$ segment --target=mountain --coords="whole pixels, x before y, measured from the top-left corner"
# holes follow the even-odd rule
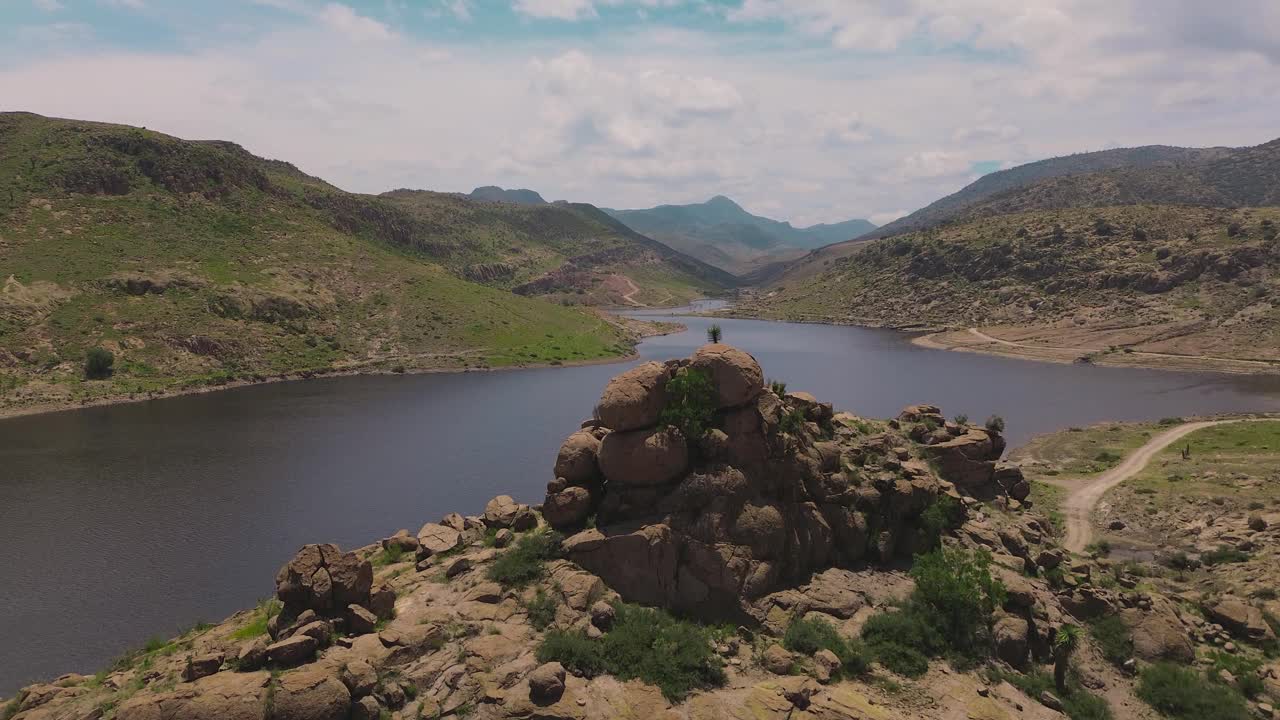
[[[467,195],[470,199],[488,202],[503,202],[516,204],[537,205],[547,204],[540,194],[535,191],[527,189],[506,189],[496,186],[484,186],[475,188],[472,192]]]
[[[852,238],[875,228],[867,220],[852,220],[836,224],[797,228],[788,223],[753,215],[727,197],[717,196],[704,203],[689,205],[666,205],[640,210],[604,210],[632,229],[703,261],[737,274],[742,274],[763,263],[798,257],[806,250]]]
[[[1229,176],[1247,168],[1250,163],[1275,152],[1275,142],[1255,148],[1187,148],[1164,146],[1148,146],[1083,153],[1039,161],[985,175],[959,191],[867,234],[864,239],[892,236],[931,227],[979,212],[978,208],[993,203],[1006,209],[1018,204],[1022,210],[1089,205],[1131,204],[1136,202],[1232,205],[1261,205],[1254,193],[1232,199],[1240,187],[1230,185]],[[1080,176],[1091,176],[1090,180],[1068,180]],[[1262,177],[1252,174],[1254,182]]]
[[[789,266],[736,312],[751,317],[959,331],[942,336],[935,344],[1051,359],[1255,371],[1280,369],[1280,207],[1222,208],[1148,204],[1018,212],[980,217],[872,242],[845,243],[825,248]],[[1213,177],[1231,176],[1220,167]]]
[[[627,353],[635,336],[616,320],[567,306],[584,303],[677,303],[722,288],[725,274],[600,219],[600,212],[570,207],[481,203],[443,194],[398,192],[382,197],[348,193],[281,161],[262,159],[229,142],[183,140],[138,128],[5,112],[0,121],[0,406],[54,404],[340,370],[498,366],[597,359]],[[106,380],[85,381],[84,361],[92,347],[114,352],[114,373]]]

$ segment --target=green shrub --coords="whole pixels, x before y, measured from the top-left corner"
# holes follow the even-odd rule
[[[937,620],[936,627],[953,650],[964,652],[974,648],[988,628],[990,618],[995,608],[1003,604],[1005,597],[1005,589],[990,573],[991,554],[984,550],[974,552],[953,548],[943,548],[916,557],[910,573],[916,584],[912,597],[913,603],[924,607]]]
[[[925,547],[929,549],[938,548],[944,533],[953,530],[963,524],[964,518],[964,510],[960,502],[948,495],[938,495],[934,500],[923,512],[920,517],[920,523]]]
[[[1235,677],[1237,683],[1236,688],[1244,697],[1253,699],[1264,690],[1264,683],[1257,673],[1261,663],[1258,659],[1238,655],[1234,655],[1214,650],[1209,657],[1212,662],[1212,670],[1209,676],[1210,681],[1218,682],[1219,671],[1225,670]]]
[[[924,675],[928,669],[928,657],[913,647],[898,642],[886,641],[873,645],[872,654],[876,661],[892,672],[907,677],[915,678]]]
[[[683,368],[666,384],[666,390],[669,400],[660,414],[659,421],[663,426],[677,428],[687,440],[699,440],[712,421],[716,407],[715,390],[709,373],[704,370],[692,368]]]
[[[1207,681],[1196,671],[1168,662],[1161,662],[1147,667],[1140,673],[1137,691],[1139,698],[1164,715],[1177,720],[1246,720],[1249,716],[1243,698],[1237,693],[1225,686]]]
[[[87,379],[105,379],[113,374],[114,354],[110,351],[100,347],[95,347],[87,350],[84,371]]]
[[[723,335],[722,328],[717,324],[712,324],[707,328],[706,333],[708,342],[713,343],[720,343]]]
[[[968,425],[969,421],[969,415],[961,413],[963,414],[957,414],[954,418],[954,423],[962,427]]]
[[[283,606],[281,602],[275,598],[270,598],[259,602],[249,622],[243,627],[233,632],[231,636],[232,640],[243,640],[255,638],[266,634],[269,620],[281,612]]]
[[[796,434],[805,423],[805,417],[803,412],[796,407],[783,414],[779,422],[779,432],[786,434]]]
[[[608,673],[623,681],[637,679],[659,687],[669,700],[676,703],[693,690],[721,686],[726,678],[720,659],[713,650],[711,632],[701,625],[676,618],[664,611],[616,602],[617,614],[613,628],[598,640],[592,640],[580,631],[550,630],[537,652],[538,662],[557,661],[573,672],[589,677]]]
[[[779,397],[785,397],[787,390],[787,386],[785,382],[769,379],[768,382],[768,386],[773,393]]]
[[[542,578],[545,574],[545,562],[559,556],[562,537],[557,533],[543,530],[525,534],[518,539],[513,547],[498,556],[487,572],[488,578],[501,584],[504,588],[523,587]]]
[[[1109,450],[1103,450],[1094,457],[1095,461],[1106,463],[1113,463],[1118,462],[1122,457],[1118,454]]]
[[[1005,421],[1001,416],[992,414],[985,422],[985,427],[989,432],[1002,433],[1005,429]]]
[[[1089,692],[1073,680],[1068,692],[1059,697],[1063,704],[1065,714],[1072,720],[1111,720],[1112,716],[1109,706],[1105,700]],[[1037,698],[1044,692],[1052,692],[1056,697],[1059,693],[1050,675],[1037,669],[1024,675],[1019,673],[995,669],[988,672],[988,681],[994,684],[1002,680],[1008,682],[1030,697]]]
[[[559,603],[553,594],[549,594],[539,587],[533,599],[524,604],[531,625],[536,629],[541,631],[548,627],[555,620],[557,607]]]
[[[809,656],[822,649],[828,650],[836,655],[841,661],[840,673],[844,676],[862,675],[867,669],[868,663],[863,648],[859,642],[842,637],[832,625],[824,620],[815,618],[811,620],[796,618],[788,626],[783,638],[783,646],[790,651]]]
[[[404,558],[404,551],[402,547],[398,545],[393,544],[385,547],[371,559],[371,564],[375,567],[384,567],[401,562]]]
[[[1132,657],[1132,639],[1129,628],[1119,616],[1111,615],[1093,620],[1088,625],[1092,637],[1106,659],[1118,667]]]
[[[1225,545],[1221,545],[1215,550],[1205,553],[1201,555],[1201,562],[1205,565],[1211,566],[1220,564],[1239,563],[1248,561],[1250,557],[1248,553]]]
[[[1098,556],[1099,557],[1107,557],[1110,553],[1112,548],[1109,542],[1105,540],[1099,540],[1085,546],[1086,553]]]

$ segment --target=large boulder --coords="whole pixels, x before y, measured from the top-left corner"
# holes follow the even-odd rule
[[[1016,668],[1022,668],[1026,666],[1028,655],[1028,637],[1029,625],[1026,620],[1012,615],[1003,617],[997,621],[992,631],[997,657],[1009,665]]]
[[[656,425],[667,400],[665,389],[670,373],[667,367],[658,362],[647,362],[614,377],[607,385],[596,409],[599,421],[604,426],[616,431],[636,430]]]
[[[592,510],[591,494],[586,488],[574,486],[547,496],[543,504],[542,513],[548,524],[557,529],[564,529],[579,526],[586,520]]]
[[[1136,608],[1123,610],[1119,616],[1129,629],[1133,654],[1138,658],[1150,662],[1166,660],[1190,664],[1196,659],[1194,647],[1171,605],[1166,602],[1154,604],[1148,612]]]
[[[737,348],[724,344],[717,343],[703,346],[696,351],[691,360],[690,367],[708,371],[717,394],[717,407],[722,408],[740,407],[753,400],[763,391],[764,385],[763,371],[757,361],[749,354]]]
[[[484,522],[487,527],[496,529],[509,528],[513,525],[521,509],[521,505],[508,495],[500,495],[491,499],[486,505],[484,511]]]
[[[1256,641],[1275,639],[1275,634],[1267,623],[1261,610],[1236,597],[1225,596],[1214,602],[1205,604],[1203,608],[1207,617],[1222,626],[1236,638]]]
[[[373,576],[371,563],[350,552],[344,553],[334,544],[311,544],[303,547],[279,572],[276,579],[276,594],[284,605],[283,615],[292,618],[309,609],[321,614],[330,614],[352,603],[368,605]]]
[[[529,676],[530,699],[537,703],[552,703],[559,700],[565,689],[566,670],[559,662],[551,662],[538,666]]]
[[[587,485],[597,479],[599,474],[597,459],[601,442],[593,433],[587,430],[581,430],[569,436],[562,445],[558,453],[554,468],[554,477],[563,478],[571,485]]]
[[[604,438],[599,452],[599,464],[608,482],[628,486],[666,485],[680,478],[688,467],[689,457],[687,443],[678,431],[670,428],[611,433]]]
[[[115,716],[118,720],[167,720],[179,718],[186,720],[268,720],[266,713],[270,674],[265,671],[236,673],[218,673],[189,684],[185,684],[171,692],[147,692],[135,694],[120,705]],[[59,715],[56,717],[96,717],[93,715]],[[40,713],[38,717],[55,717]]]
[[[273,697],[272,720],[346,720],[351,704],[351,695],[346,686],[328,670],[303,670],[282,675]]]
[[[427,523],[419,530],[418,539],[420,546],[420,553],[427,556],[448,552],[457,548],[463,544],[463,538],[462,534],[450,527],[435,523]]]

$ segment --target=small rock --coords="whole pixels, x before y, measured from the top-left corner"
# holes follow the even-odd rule
[[[375,631],[378,620],[377,616],[365,608],[359,605],[352,604],[347,607],[346,619],[348,632],[353,635],[363,635],[371,633]]]
[[[352,704],[350,716],[351,720],[378,720],[381,712],[381,709],[376,699],[371,696],[364,696]]]
[[[309,662],[313,659],[318,645],[315,639],[306,635],[298,635],[273,644],[266,649],[267,659],[270,663],[284,667],[289,667]]]
[[[560,699],[565,689],[565,681],[566,673],[564,667],[558,662],[551,662],[539,666],[529,675],[530,698],[539,703],[553,703]]]
[[[362,698],[372,694],[378,682],[377,674],[371,664],[361,658],[347,663],[343,668],[340,674],[340,679],[348,689],[353,698]]]
[[[607,631],[612,627],[616,619],[616,609],[610,604],[602,600],[594,603],[590,609],[591,617],[591,622],[593,626],[603,631]]]
[[[818,679],[823,682],[826,682],[837,675],[842,665],[840,659],[832,652],[826,649],[822,649],[814,654],[813,658],[819,675]]]
[[[218,672],[224,660],[224,654],[219,652],[202,655],[188,659],[182,675],[184,681],[191,682]]]
[[[777,675],[787,675],[791,673],[794,663],[792,655],[780,645],[776,644],[772,644],[764,652],[762,658],[762,666],[768,671]]]
[[[402,708],[408,698],[402,687],[398,682],[387,682],[375,694],[378,699],[389,708],[395,709]]]
[[[509,529],[505,529],[498,530],[494,538],[494,547],[499,548],[506,548],[514,539],[514,533]]]
[[[985,686],[979,686],[977,689],[977,694],[982,697],[988,697],[990,693],[990,689]]]
[[[1038,698],[1043,705],[1053,710],[1061,712],[1065,709],[1060,699],[1052,693],[1046,690],[1041,693]]]
[[[268,643],[265,637],[259,637],[242,645],[237,657],[236,668],[243,673],[257,670],[266,664]]]
[[[445,574],[447,578],[452,578],[470,570],[473,565],[471,560],[465,557],[461,557],[453,560],[446,565]]]

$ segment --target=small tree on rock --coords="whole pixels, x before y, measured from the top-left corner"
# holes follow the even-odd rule
[[[718,324],[714,324],[707,328],[707,337],[709,342],[714,343],[720,343],[722,336],[722,329]]]

